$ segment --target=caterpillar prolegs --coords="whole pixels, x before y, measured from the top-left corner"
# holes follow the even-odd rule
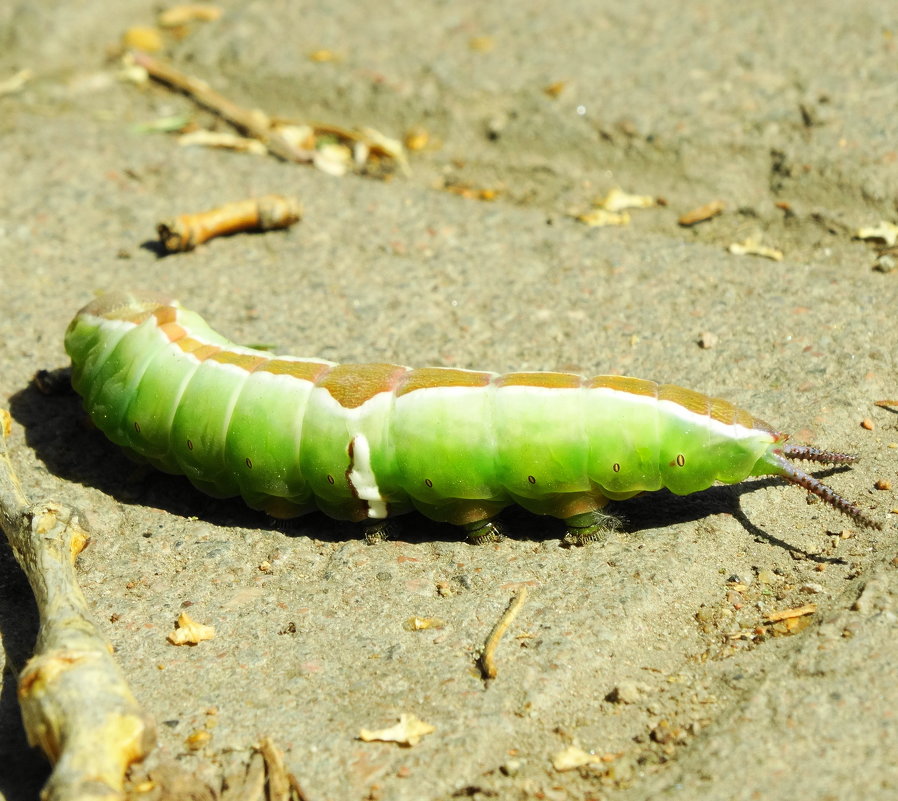
[[[515,503],[534,513],[561,517],[578,538],[587,539],[601,524],[606,503],[665,487],[678,495],[700,491],[717,482],[736,483],[750,476],[773,475],[803,487],[863,526],[881,528],[867,513],[788,461],[797,458],[836,466],[856,461],[854,456],[785,444],[788,436],[726,401],[675,386],[620,376],[585,377],[565,372],[519,372],[506,374],[438,367],[414,369],[389,363],[337,364],[319,359],[282,356],[234,345],[173,299],[148,293],[112,292],[80,309],[66,332],[65,347],[72,360],[72,382],[92,420],[111,440],[162,471],[185,475],[201,491],[217,497],[242,496],[249,505],[277,517],[293,517],[318,509],[337,519],[372,522],[416,509],[428,518],[483,532],[502,509]]]

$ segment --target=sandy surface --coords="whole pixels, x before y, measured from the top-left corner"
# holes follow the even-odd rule
[[[893,2],[779,4],[550,2],[229,3],[224,18],[170,44],[166,57],[244,104],[283,116],[373,127],[397,137],[416,124],[430,132],[432,147],[411,156],[412,174],[386,182],[357,176],[338,178],[270,158],[178,147],[169,135],[136,133],[133,126],[179,112],[212,122],[181,95],[117,81],[118,64],[106,59],[127,27],[153,21],[151,2],[14,3],[0,7],[0,80],[26,67],[34,76],[21,92],[0,97],[0,402],[14,414],[13,457],[31,497],[51,496],[86,510],[95,536],[78,563],[82,586],[137,695],[157,720],[160,744],[148,765],[174,764],[214,783],[265,734],[275,738],[311,799],[634,799],[886,799],[898,794],[898,585],[892,492],[873,490],[876,479],[895,481],[898,417],[871,402],[896,395],[897,274],[874,271],[875,248],[852,238],[854,229],[894,217],[898,185],[898,23]],[[603,544],[565,550],[558,523],[516,512],[505,516],[509,540],[475,548],[450,529],[410,515],[387,543],[368,546],[351,529],[315,515],[282,529],[236,502],[211,502],[180,479],[140,472],[85,424],[75,396],[44,397],[30,383],[35,370],[65,365],[61,335],[74,312],[98,291],[118,286],[171,291],[234,339],[337,360],[620,373],[678,383],[737,402],[803,441],[862,455],[856,468],[829,472],[829,483],[886,522],[883,532],[861,530],[795,488],[761,480],[681,498],[662,493],[618,505],[628,524]],[[0,624],[5,662],[0,695],[0,796],[16,801],[34,797],[48,770],[20,732],[14,677],[32,648],[36,616],[25,583],[5,549],[0,557]],[[162,218],[269,191],[300,196],[306,216],[292,231],[219,239],[191,254],[160,258],[149,244]],[[589,228],[571,217],[615,186],[667,199],[664,207],[633,211],[628,227]],[[485,686],[473,659],[515,589],[524,582],[531,595],[499,651],[499,678]],[[358,741],[358,731],[389,725],[409,712],[437,727],[414,748]],[[216,628],[217,638],[188,650],[164,639],[183,608]],[[768,613],[807,603],[819,606],[805,628],[784,635],[765,622]],[[728,244],[752,237],[785,253],[783,262],[727,253]],[[552,756],[573,745],[605,758],[590,766],[558,772]],[[679,214],[719,198],[726,213],[692,229],[677,226]],[[441,190],[447,182],[500,190],[492,203]],[[404,626],[411,617],[439,617],[444,627],[414,633]],[[212,733],[207,747],[191,753],[184,740],[198,729]],[[318,64],[308,56],[329,48],[340,60]],[[567,81],[557,98],[543,89]]]

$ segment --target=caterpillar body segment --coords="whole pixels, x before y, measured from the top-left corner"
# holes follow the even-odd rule
[[[277,517],[292,517],[318,509],[337,519],[373,522],[414,509],[432,519],[465,527],[474,536],[510,503],[566,520],[575,539],[590,540],[603,525],[605,504],[664,487],[686,495],[720,482],[736,483],[750,476],[775,475],[802,486],[863,525],[878,527],[864,512],[788,461],[789,457],[831,464],[848,464],[854,457],[786,443],[787,436],[728,402],[675,386],[617,376],[584,377],[568,373],[496,373],[435,367],[414,369],[392,364],[338,364],[318,359],[281,356],[232,344],[173,299],[146,293],[112,292],[83,307],[68,328],[65,344],[72,361],[72,382],[92,420],[112,441],[163,471],[184,475],[203,492],[220,497],[241,495],[249,505]]]

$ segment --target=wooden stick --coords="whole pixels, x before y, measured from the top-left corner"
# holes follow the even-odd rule
[[[521,585],[509,606],[488,637],[479,661],[482,673],[485,679],[495,678],[497,674],[497,668],[495,662],[495,653],[500,641],[515,618],[526,600],[528,593],[526,585]]]
[[[188,95],[199,104],[217,114],[245,133],[263,142],[272,154],[286,161],[309,163],[314,159],[314,151],[296,147],[273,127],[270,118],[261,110],[243,108],[210,87],[206,82],[183,73],[171,66],[141,51],[134,51],[131,55],[137,65],[143,67],[152,78]]]
[[[40,746],[55,767],[40,796],[45,801],[116,801],[123,798],[124,774],[131,763],[143,759],[155,745],[155,731],[151,719],[141,710],[111,654],[111,648],[92,619],[74,573],[74,560],[90,539],[76,511],[50,500],[29,504],[20,487],[8,455],[6,443],[12,421],[7,411],[0,410],[0,522],[15,556],[30,583],[38,607],[40,626],[34,653],[20,674],[18,694],[28,743]]]
[[[182,214],[171,220],[161,222],[157,227],[160,241],[168,252],[188,251],[214,237],[244,231],[262,231],[286,228],[292,225],[301,218],[301,207],[297,200],[277,195],[269,195],[227,204],[215,209],[197,213]]]

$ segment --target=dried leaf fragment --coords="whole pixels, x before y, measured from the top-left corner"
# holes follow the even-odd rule
[[[212,739],[212,734],[204,729],[197,729],[185,738],[185,743],[190,750],[196,751],[201,749],[207,745]]]
[[[502,190],[498,188],[482,187],[477,187],[465,181],[450,181],[452,180],[438,184],[439,188],[467,199],[474,199],[489,202],[495,200],[499,195]]]
[[[168,641],[174,645],[182,645],[186,644],[193,645],[197,644],[202,641],[214,638],[215,634],[214,627],[199,623],[191,618],[186,612],[181,612],[177,621],[177,628],[167,636]]]
[[[404,140],[405,148],[410,151],[420,151],[427,147],[430,141],[430,135],[427,129],[422,126],[413,126],[405,133]]]
[[[158,15],[157,22],[162,28],[176,28],[192,22],[209,22],[218,20],[224,13],[222,7],[209,3],[195,3],[173,6],[163,11]]]
[[[353,163],[353,152],[346,145],[338,143],[325,143],[315,150],[312,163],[318,170],[337,177],[344,175],[349,170]]]
[[[0,96],[15,93],[21,90],[25,85],[33,76],[33,72],[29,69],[22,69],[17,72],[8,78],[0,82]]]
[[[855,238],[865,240],[875,240],[883,242],[888,247],[894,247],[898,242],[898,224],[883,220],[873,226],[859,228],[855,233]]]
[[[657,200],[654,196],[633,194],[626,192],[619,187],[613,187],[607,194],[604,199],[597,202],[595,206],[610,212],[617,212],[631,208],[650,208],[658,205]]]
[[[602,756],[590,753],[574,745],[571,745],[553,755],[552,759],[552,763],[555,770],[560,772],[572,770],[587,765],[601,763],[605,761]]]
[[[148,122],[136,124],[132,129],[135,133],[156,133],[160,132],[165,133],[180,131],[186,128],[191,122],[189,115],[183,114],[169,115],[157,118]]]
[[[178,137],[178,144],[185,147],[194,146],[201,146],[245,152],[255,155],[266,155],[268,151],[265,145],[257,139],[240,136],[232,133],[212,131],[201,129],[184,134]]]
[[[678,220],[680,226],[688,227],[710,219],[722,213],[725,208],[724,202],[720,200],[715,200],[693,209],[682,215]]]
[[[388,728],[376,730],[361,729],[358,736],[362,741],[369,742],[375,741],[386,742],[395,742],[401,745],[410,746],[417,745],[423,737],[434,732],[436,727],[421,720],[411,713],[402,713],[397,724]]]
[[[542,89],[543,93],[552,98],[558,98],[569,85],[570,81],[566,80],[559,80],[549,84]]]
[[[479,36],[475,36],[469,39],[469,47],[472,51],[485,53],[492,51],[495,47],[495,40],[492,36],[484,35]]]
[[[342,56],[335,51],[324,48],[320,48],[309,53],[309,59],[314,62],[321,63],[333,62],[342,60]]]
[[[626,212],[614,212],[608,211],[602,208],[597,208],[591,211],[576,215],[575,219],[591,227],[624,226],[630,224],[630,215]]]
[[[157,28],[144,26],[135,26],[128,29],[123,36],[123,44],[125,48],[138,50],[148,53],[157,52],[163,49],[164,45],[161,31]]]
[[[445,627],[445,623],[442,619],[434,617],[421,617],[415,616],[406,620],[403,625],[403,628],[408,631],[421,631],[431,629],[441,629]]]
[[[731,254],[738,255],[755,255],[770,259],[778,262],[783,260],[784,255],[781,250],[763,245],[753,238],[748,238],[740,243],[733,243],[729,245],[728,250]]]

